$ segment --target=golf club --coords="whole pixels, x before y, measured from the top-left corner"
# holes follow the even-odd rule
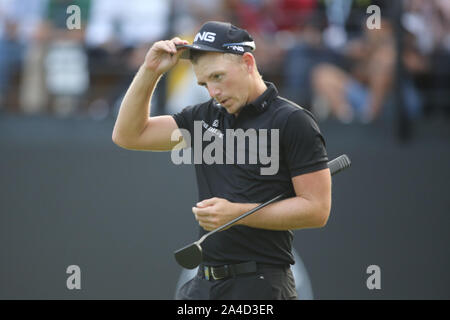
[[[188,269],[192,269],[198,266],[202,261],[202,251],[201,244],[207,237],[228,227],[238,221],[244,218],[262,208],[288,195],[286,191],[283,193],[245,213],[238,217],[204,235],[198,240],[174,252],[175,258],[179,265]],[[344,154],[327,163],[332,176],[351,166],[351,162],[348,156]]]

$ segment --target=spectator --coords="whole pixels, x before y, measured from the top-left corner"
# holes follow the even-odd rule
[[[234,16],[230,21],[241,26],[251,32],[258,46],[255,54],[261,73],[267,81],[279,82],[283,81],[280,71],[282,67],[285,53],[292,45],[298,25],[302,23],[314,10],[317,5],[317,0],[278,0],[274,1],[262,0],[247,0],[243,1],[227,0],[224,3],[228,9]]]
[[[283,62],[282,71],[284,87],[283,94],[303,107],[311,110],[319,119],[326,115],[329,111],[325,110],[325,115],[320,114],[322,111],[314,107],[319,105],[314,101],[314,93],[311,84],[311,74],[316,65],[326,62],[334,65],[345,66],[346,61],[341,52],[349,38],[359,33],[362,19],[360,4],[350,0],[326,0],[316,4],[310,8],[306,8],[295,26],[294,31],[295,38],[292,46],[287,49]],[[356,23],[357,27],[355,31],[353,28]],[[365,12],[367,3],[364,6],[364,14]]]
[[[383,105],[393,85],[396,54],[391,23],[386,20],[382,20],[381,29],[365,30],[365,36],[361,39],[351,41],[347,47],[347,54],[353,61],[350,73],[332,64],[323,63],[318,65],[313,71],[312,78],[312,84],[317,94],[325,99],[332,114],[344,123],[351,123],[355,116],[365,124],[378,118],[381,113]],[[420,99],[411,84],[406,83],[403,91],[405,102],[411,116],[416,115],[420,107]],[[411,54],[411,51],[407,50],[407,54]]]
[[[0,0],[0,109],[7,103],[10,105],[15,103],[16,97],[7,96],[8,91],[16,94],[17,90],[10,90],[12,81],[15,75],[19,74],[26,54],[30,44],[36,35],[37,27],[41,21],[43,15],[47,0],[25,0],[21,1],[5,0]]]
[[[87,27],[86,42],[89,54],[89,64],[91,72],[91,78],[98,93],[92,98],[93,102],[90,106],[90,109],[102,106],[109,108],[117,104],[139,66],[140,61],[144,60],[145,54],[151,43],[158,39],[167,37],[169,18],[171,7],[171,1],[161,0],[130,0],[126,1],[118,0],[92,0],[89,22]],[[107,84],[103,91],[98,87],[103,83]]]
[[[84,48],[84,31],[89,10],[89,0],[48,0],[45,5],[44,18],[38,28],[37,36],[30,44],[25,60],[21,90],[20,104],[23,112],[28,113],[36,113],[49,112],[65,116],[69,115],[75,112],[89,84],[89,76]],[[70,5],[77,5],[80,9],[81,29],[68,30],[67,25],[68,15],[67,10]]]
[[[408,55],[406,61],[410,69],[415,70],[414,77],[415,81],[423,92],[426,99],[425,110],[429,113],[435,110],[441,110],[446,111],[450,115],[450,48],[450,35],[448,31],[450,28],[450,2],[438,0],[434,1],[424,1],[410,0],[405,2],[404,14],[402,18],[402,24],[409,33],[408,38],[409,42],[414,44],[417,52]],[[428,58],[427,64],[416,58],[421,55],[426,55]]]
[[[284,92],[285,96],[307,109],[311,108],[313,95],[311,85],[311,73],[314,67],[318,64],[325,61],[332,62],[337,62],[337,57],[324,43],[322,35],[326,24],[326,19],[320,12],[316,12],[305,21],[304,25],[300,25],[296,33],[296,40],[294,45],[288,49],[285,55],[283,63],[283,74]]]

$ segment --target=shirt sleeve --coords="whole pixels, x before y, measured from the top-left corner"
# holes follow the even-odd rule
[[[172,115],[179,129],[184,129],[188,131],[191,137],[193,137],[194,125],[194,116],[197,109],[197,106],[188,106],[183,109],[179,112]],[[192,146],[192,142],[191,140],[191,144]]]
[[[282,135],[282,147],[287,164],[290,172],[291,177],[328,168],[328,159],[325,145],[325,141],[316,122],[311,114],[307,110],[300,109],[295,111],[289,116]]]

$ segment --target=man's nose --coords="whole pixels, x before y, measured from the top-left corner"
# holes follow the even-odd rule
[[[218,98],[216,97],[220,96],[220,89],[214,86],[209,86],[208,88],[210,96],[213,98]]]

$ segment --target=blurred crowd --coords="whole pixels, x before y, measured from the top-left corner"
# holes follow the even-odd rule
[[[253,35],[257,47],[254,53],[259,69],[265,80],[274,82],[284,96],[314,113],[319,120],[331,117],[343,123],[361,122],[368,123],[381,119],[386,112],[394,108],[394,95],[401,95],[406,115],[411,118],[420,118],[433,113],[450,114],[450,0],[401,0],[401,13],[394,1],[355,0],[69,0],[0,0],[0,111],[24,114],[53,114],[59,116],[86,116],[99,120],[116,115],[122,98],[135,73],[143,61],[146,52],[153,42],[177,36],[192,41],[196,31],[207,20],[229,21],[247,30]],[[208,99],[207,91],[197,85],[189,63],[181,62],[166,76],[154,97],[158,113],[174,113],[186,106]],[[367,20],[374,12],[367,13],[367,7],[377,5],[381,13],[380,28],[370,29]],[[80,28],[68,29],[68,20],[74,22],[76,11],[67,10],[73,4],[80,8]],[[401,81],[397,83],[395,78],[401,73]]]

